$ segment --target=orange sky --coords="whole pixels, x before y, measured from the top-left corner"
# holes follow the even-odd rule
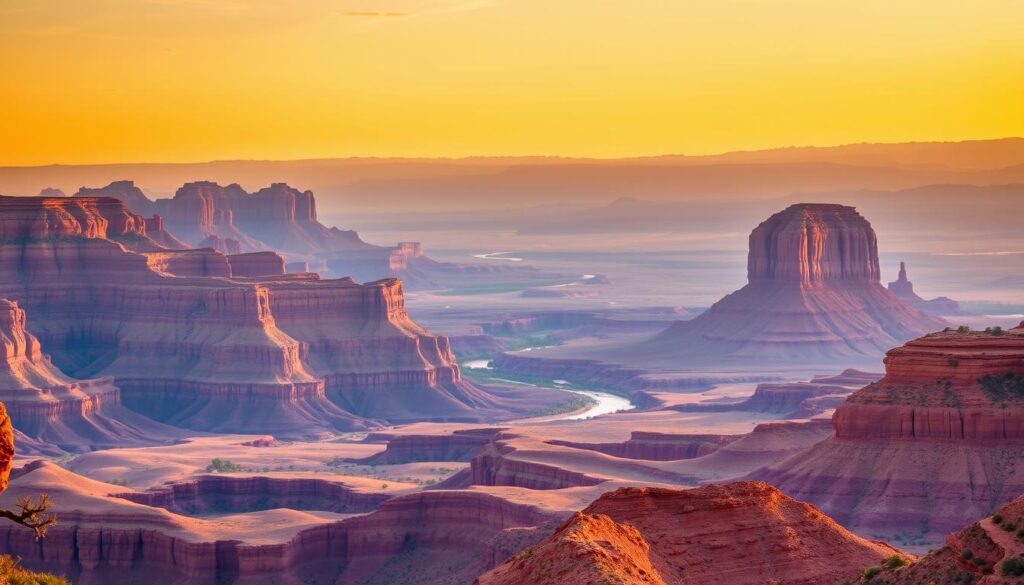
[[[233,158],[283,159],[340,156],[438,156],[552,154],[610,157],[670,153],[705,153],[796,144],[825,145],[864,141],[949,140],[1024,135],[1024,13],[1019,0],[651,0],[0,0],[0,165],[148,161],[190,161]]]

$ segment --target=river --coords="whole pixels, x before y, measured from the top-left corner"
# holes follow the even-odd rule
[[[586,396],[596,402],[592,407],[580,412],[571,412],[558,415],[528,418],[510,422],[547,422],[563,420],[584,420],[607,414],[629,410],[637,408],[630,400],[624,397],[604,392],[572,388],[570,382],[563,380],[552,380],[551,386],[532,384],[513,380],[497,379],[497,381],[532,386],[549,390],[554,390]],[[491,370],[490,360],[468,360],[461,365],[466,369]]]

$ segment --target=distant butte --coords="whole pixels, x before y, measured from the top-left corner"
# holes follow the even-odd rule
[[[906,263],[901,261],[897,281],[888,283],[888,290],[907,303],[930,315],[943,316],[950,316],[967,314],[960,306],[958,302],[947,297],[938,297],[926,300],[915,293],[912,282],[908,281]]]
[[[652,356],[687,363],[749,364],[780,363],[845,363],[881,355],[889,348],[921,334],[943,328],[945,321],[924,314],[881,286],[876,235],[869,222],[852,207],[833,204],[796,204],[770,217],[753,230],[749,238],[748,285],[716,302],[708,311],[691,320],[675,324],[642,346]]]

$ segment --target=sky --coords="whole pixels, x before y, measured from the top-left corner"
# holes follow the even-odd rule
[[[458,157],[480,155],[543,155],[621,157],[673,153],[698,154],[793,145],[976,139],[1024,135],[1024,10],[1012,0],[606,0],[0,0],[0,165],[197,161],[221,159],[286,159],[361,156]]]

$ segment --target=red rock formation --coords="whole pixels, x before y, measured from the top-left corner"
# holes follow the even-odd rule
[[[165,248],[176,250],[181,250],[190,248],[190,246],[178,239],[164,228],[164,223],[161,216],[155,214],[149,218],[145,218],[146,231],[147,235],[157,243]]]
[[[965,583],[976,583],[980,585],[996,585],[1020,582],[1020,575],[1004,573],[1005,563],[1011,565],[1024,558],[1024,541],[1015,533],[1024,521],[1024,495],[995,510],[993,515],[979,520],[948,536],[944,546],[919,559],[909,566],[883,569],[870,579],[865,577],[856,583],[863,585],[884,582],[890,585],[916,585],[922,583],[933,585],[957,585]]]
[[[216,235],[210,235],[199,243],[196,247],[203,248],[211,248],[224,254],[242,254],[242,249],[241,244],[236,240],[229,238],[222,238]]]
[[[228,475],[203,475],[187,481],[174,483],[142,492],[128,492],[111,495],[130,501],[153,507],[163,508],[179,514],[191,515],[236,513],[283,508],[299,510],[319,510],[337,513],[369,513],[392,496],[381,493],[371,493],[358,490],[339,482],[310,478],[288,478]]]
[[[490,442],[505,428],[483,428],[458,430],[446,435],[400,435],[387,438],[387,445],[385,450],[368,458],[352,461],[357,463],[379,465],[391,465],[415,462],[438,461],[470,461],[475,453]],[[367,440],[379,440],[384,433],[371,433]]]
[[[226,256],[231,268],[231,275],[237,277],[253,277],[276,276],[285,274],[285,265],[284,258],[273,252],[256,252],[252,253],[238,254]]]
[[[630,440],[619,443],[584,443],[551,439],[550,444],[597,451],[621,458],[661,461],[692,459],[705,456],[736,440],[738,436],[726,435],[693,435],[638,431],[632,431]]]
[[[1024,327],[1000,334],[944,332],[927,335],[888,352],[885,377],[850,396],[834,415],[835,436],[800,455],[753,475],[774,483],[790,495],[808,500],[853,529],[871,534],[908,534],[910,526],[921,530],[924,544],[936,543],[948,532],[988,512],[998,504],[1024,492],[1024,478],[1014,470],[1024,452]]]
[[[748,261],[748,285],[716,302],[708,311],[689,321],[677,323],[642,346],[645,353],[684,363],[759,363],[772,362],[826,363],[874,360],[892,346],[945,325],[940,319],[928,316],[900,300],[880,284],[876,235],[868,222],[851,207],[828,204],[796,204],[770,217],[751,233]]]
[[[7,488],[15,454],[14,445],[14,433],[10,418],[4,404],[0,401],[0,493],[4,492]]]
[[[312,436],[373,426],[362,417],[395,420],[482,420],[507,415],[508,409],[462,379],[446,338],[432,335],[412,323],[405,311],[401,283],[392,279],[360,286],[348,279],[322,281],[316,274],[284,275],[281,258],[271,254],[233,259],[244,273],[269,272],[263,265],[273,263],[276,275],[232,280],[232,258],[209,249],[165,251],[146,237],[144,221],[115,199],[79,197],[71,199],[0,198],[0,296],[17,299],[34,315],[34,331],[64,370],[79,377],[114,376],[126,405],[158,420],[203,431],[272,433],[281,437]],[[135,249],[157,248],[157,252],[127,252],[129,245]]]
[[[898,280],[888,283],[888,290],[907,303],[930,315],[948,316],[966,314],[957,302],[947,297],[941,297],[925,300],[914,292],[913,285],[908,279],[905,262],[900,262]]]
[[[22,454],[56,454],[122,446],[141,446],[171,441],[182,435],[177,430],[151,421],[122,407],[119,392],[111,378],[75,380],[65,375],[52,365],[49,357],[42,353],[39,341],[25,330],[26,314],[15,302],[0,298],[0,341],[4,349],[0,357],[0,401],[6,403],[9,415],[20,437]]]
[[[741,482],[687,490],[652,488],[624,488],[604,494],[581,513],[577,514],[540,545],[526,550],[477,580],[478,585],[528,585],[556,582],[568,585],[602,583],[662,583],[672,585],[733,585],[775,583],[782,585],[813,585],[836,582],[857,577],[865,566],[876,564],[899,551],[883,544],[867,541],[848,532],[812,506],[789,498],[764,483]]]
[[[105,187],[95,188],[82,187],[75,193],[74,197],[110,197],[120,200],[133,212],[141,215],[150,216],[156,213],[158,207],[130,180],[113,181]]]
[[[406,582],[426,584],[448,581],[465,582],[494,566],[496,557],[510,549],[500,538],[557,520],[565,516],[531,505],[515,503],[485,493],[466,491],[426,492],[388,499],[373,513],[341,519],[319,518],[300,512],[266,511],[274,521],[259,529],[243,531],[233,524],[247,521],[243,515],[221,516],[215,519],[190,518],[107,494],[116,487],[89,480],[45,462],[38,462],[14,480],[8,493],[0,497],[0,505],[7,505],[16,498],[46,490],[53,496],[60,523],[50,529],[48,538],[36,543],[30,531],[0,524],[0,552],[18,555],[28,567],[44,566],[66,574],[76,583],[87,585],[159,578],[164,585],[214,585],[218,583],[306,582],[327,583]],[[291,530],[282,529],[281,524],[289,521],[301,523]],[[245,490],[256,485],[243,481],[235,487]],[[535,542],[526,541],[513,549]]]
[[[729,412],[738,411],[772,413],[785,417],[793,417],[804,408],[806,402],[810,399],[828,396],[845,397],[853,391],[851,387],[835,384],[826,384],[814,382],[789,382],[787,383],[768,383],[758,384],[753,395],[741,401],[728,403],[701,403],[674,405],[670,409],[685,412]]]

